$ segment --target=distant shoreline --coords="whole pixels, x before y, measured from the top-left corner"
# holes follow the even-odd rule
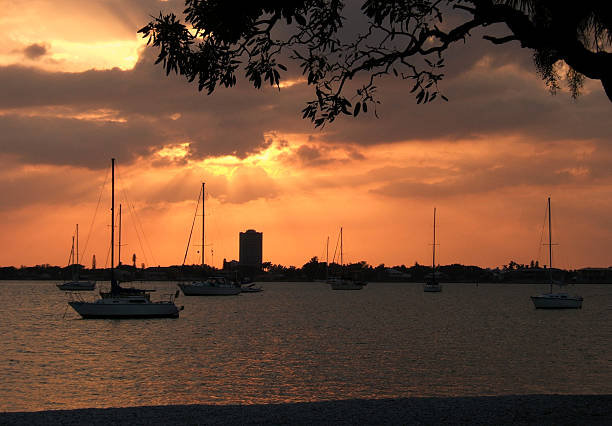
[[[123,264],[115,268],[114,277],[120,281],[160,281],[199,280],[203,277],[223,275],[239,282],[302,282],[323,281],[335,271],[356,280],[368,282],[409,282],[422,283],[432,278],[432,267],[418,264],[409,267],[402,265],[389,267],[382,264],[375,267],[362,262],[341,267],[333,264],[328,267],[326,263],[314,259],[300,267],[287,267],[280,265],[267,265],[260,268],[238,266],[237,269],[217,269],[207,265],[163,266],[138,267]],[[537,262],[526,265],[511,262],[501,268],[482,268],[477,266],[454,264],[436,266],[436,281],[444,283],[550,283],[551,281],[572,284],[584,283],[595,284],[612,283],[612,267],[602,268],[585,268],[569,270],[541,267]],[[110,280],[111,272],[109,268],[88,269],[81,265],[62,267],[44,264],[30,267],[24,266],[17,268],[12,266],[0,267],[0,280],[45,280],[68,281],[76,279],[96,281]]]
[[[561,425],[565,424],[580,425],[612,425],[612,395],[511,395],[498,396],[442,398],[434,397],[421,398],[369,399],[277,404],[241,405],[175,405],[163,406],[39,411],[35,412],[0,412],[0,425],[47,425],[51,424],[74,425],[86,424],[90,426],[111,424],[118,425],[149,424],[198,425],[204,424],[211,425],[302,424],[306,425],[319,424],[349,425],[360,424],[428,425],[441,424],[498,425]]]
[[[480,281],[473,282],[469,281],[440,281],[440,284],[456,284],[465,285],[496,284],[504,285],[508,284],[515,285],[548,285],[548,282],[526,281],[506,281],[502,282]],[[310,284],[328,284],[323,281],[291,280],[267,280],[265,281],[253,281],[259,284],[291,283]],[[144,279],[142,280],[134,280],[120,281],[123,283],[132,283],[136,285],[140,283],[153,282],[178,282],[193,281],[190,279]],[[57,283],[63,280],[55,279],[44,279],[40,278],[36,279],[4,279],[0,278],[0,283],[5,282],[37,282],[46,283],[50,282]],[[372,281],[367,284],[396,284],[400,285],[409,284],[423,285],[426,281]],[[578,283],[571,283],[565,284],[571,286],[578,285],[605,285],[612,284],[612,282],[582,282]],[[102,279],[96,282],[111,282],[108,280]]]

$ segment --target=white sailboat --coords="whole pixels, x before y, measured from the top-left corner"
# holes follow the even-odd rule
[[[141,289],[121,287],[115,278],[114,267],[114,173],[115,159],[112,158],[112,190],[111,213],[111,289],[107,292],[100,292],[100,298],[93,302],[89,302],[80,300],[67,302],[75,311],[85,319],[94,318],[114,319],[127,318],[137,319],[146,318],[178,318],[180,309],[174,304],[174,299],[178,294],[170,295],[169,300],[153,302],[150,298],[150,292],[155,291]]]
[[[237,295],[242,292],[240,285],[236,285],[225,277],[219,276],[217,277],[211,277],[198,281],[194,281],[190,283],[178,283],[178,286],[182,291],[185,296],[226,296]],[[205,184],[203,181],[201,190],[202,206],[202,242],[201,259],[202,271],[204,271],[205,263],[204,251],[205,233],[204,197],[205,193]],[[188,241],[187,249],[183,263],[184,264],[189,246]],[[197,214],[197,205],[196,207],[196,216]]]
[[[553,293],[552,260],[552,238],[551,233],[552,229],[551,222],[551,210],[550,197],[548,197],[548,202],[547,206],[548,212],[548,227],[549,241],[547,245],[549,246],[549,262],[550,284],[549,293],[545,293],[537,296],[531,296],[531,299],[536,309],[579,309],[582,307],[583,297],[576,295],[571,295],[565,292],[559,292]],[[559,282],[557,283],[560,287],[563,284]]]
[[[327,279],[327,283],[330,284],[332,290],[361,290],[366,283],[363,281],[357,281],[352,277],[346,274],[344,270],[343,257],[343,230],[341,226],[339,235],[340,241],[340,275],[334,277],[330,277]]]
[[[263,290],[262,286],[254,285],[257,283],[252,283],[248,284],[245,284],[241,285],[241,293],[253,293],[262,292]]]
[[[70,257],[70,261],[73,271],[72,281],[62,283],[56,285],[60,290],[67,291],[91,291],[95,289],[96,283],[95,281],[81,280],[79,278],[79,251],[78,240],[79,242],[78,224],[76,224],[76,250],[75,247],[75,238],[73,235],[72,247]]]
[[[436,279],[435,262],[436,233],[436,209],[434,206],[433,221],[433,235],[432,268],[431,279],[425,283],[424,288],[424,292],[441,292],[442,288],[440,284]]]

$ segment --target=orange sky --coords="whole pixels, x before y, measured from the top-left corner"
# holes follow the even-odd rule
[[[67,264],[74,224],[79,223],[81,258],[88,267],[95,253],[98,266],[107,265],[109,216],[108,185],[103,193],[95,220],[96,206],[112,157],[118,158],[118,201],[135,213],[123,216],[123,262],[129,262],[133,253],[148,266],[181,264],[201,181],[206,182],[207,262],[220,267],[223,258],[237,259],[239,232],[252,228],[264,232],[264,261],[300,266],[314,256],[324,257],[326,237],[334,244],[340,226],[344,227],[345,260],[392,265],[430,262],[433,206],[438,208],[439,262],[496,267],[510,262],[547,261],[540,243],[547,196],[552,196],[556,265],[561,267],[610,266],[612,241],[611,105],[597,82],[587,82],[583,96],[575,102],[563,91],[552,97],[534,72],[529,53],[516,47],[493,48],[475,36],[467,45],[450,52],[448,76],[441,86],[451,102],[416,106],[404,82],[388,78],[380,83],[380,120],[370,116],[341,119],[320,131],[301,119],[300,110],[311,94],[306,84],[293,76],[282,90],[253,90],[246,82],[208,96],[151,64],[155,53],[144,48],[136,33],[157,10],[178,7],[183,3],[149,1],[126,5],[121,2],[10,1],[0,17],[0,34],[5,41],[0,48],[0,185],[3,193],[0,215],[0,265]],[[188,263],[200,262],[195,246],[189,253]],[[135,233],[134,221],[144,232]]]

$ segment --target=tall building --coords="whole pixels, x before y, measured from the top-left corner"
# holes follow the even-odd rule
[[[262,249],[263,233],[250,229],[245,232],[240,232],[239,243],[239,262],[240,266],[261,268],[262,262]]]

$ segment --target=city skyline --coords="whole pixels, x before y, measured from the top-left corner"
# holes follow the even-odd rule
[[[438,209],[438,256],[441,264],[470,264],[484,267],[546,259],[541,240],[546,198],[552,196],[556,265],[566,269],[610,266],[612,192],[611,105],[598,82],[586,80],[582,96],[574,102],[563,87],[552,97],[533,67],[531,52],[511,43],[500,49],[483,40],[476,30],[466,46],[448,51],[447,76],[440,86],[449,101],[417,106],[405,81],[393,79],[380,80],[378,120],[371,115],[340,119],[320,130],[301,118],[301,109],[311,94],[297,67],[290,67],[283,88],[256,90],[245,83],[209,96],[153,65],[155,54],[135,32],[160,10],[183,10],[182,2],[143,1],[136,4],[77,4],[68,0],[56,2],[12,3],[3,10],[1,33],[7,41],[0,49],[0,101],[1,155],[0,187],[4,196],[0,225],[0,265],[67,264],[74,224],[80,223],[81,258],[89,263],[94,252],[99,266],[104,266],[108,245],[107,193],[98,201],[111,157],[118,158],[119,194],[124,203],[124,262],[136,252],[139,264],[179,265],[184,254],[200,183],[207,183],[207,244],[207,261],[217,266],[238,255],[238,233],[251,227],[266,234],[264,258],[286,265],[299,265],[324,254],[327,236],[332,242],[343,225],[346,261],[405,265],[430,263],[433,207]]]

